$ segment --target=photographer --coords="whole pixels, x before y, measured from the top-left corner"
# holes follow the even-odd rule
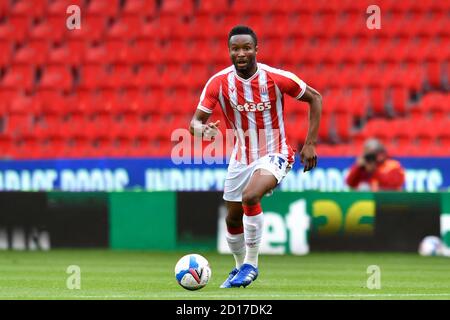
[[[363,155],[358,158],[356,162],[351,168],[346,180],[347,184],[353,189],[362,190],[378,191],[389,190],[402,190],[405,179],[404,169],[398,161],[388,157],[385,146],[375,139],[370,139],[365,142],[364,146]]]

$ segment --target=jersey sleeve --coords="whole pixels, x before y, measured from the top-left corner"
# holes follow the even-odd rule
[[[197,108],[198,109],[207,113],[212,113],[214,108],[217,103],[219,98],[220,82],[217,76],[209,79],[204,88],[200,97],[200,100],[198,105]]]
[[[362,180],[363,178],[364,173],[364,169],[362,167],[355,164],[350,169],[348,174],[346,178],[346,182],[348,186],[354,189],[356,189]]]
[[[397,190],[401,190],[405,181],[405,175],[404,170],[400,163],[396,161],[392,160],[388,160],[387,167],[387,171],[385,175],[386,179],[385,183],[388,188],[391,189]]]
[[[281,92],[286,94],[296,99],[300,99],[306,91],[306,83],[293,73],[288,71],[286,71],[279,69],[274,69],[272,72],[274,80],[278,87],[280,88]]]

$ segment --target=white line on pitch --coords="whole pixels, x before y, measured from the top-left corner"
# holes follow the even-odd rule
[[[278,298],[288,297],[309,298],[365,298],[388,297],[443,297],[450,296],[450,293],[407,293],[403,294],[399,293],[395,293],[391,294],[278,294],[252,294],[240,296],[239,298]],[[121,299],[134,299],[138,298],[143,299],[148,299],[152,298],[156,299],[161,298],[197,298],[201,299],[214,298],[227,298],[229,295],[200,295],[178,294],[163,295],[161,294],[150,295],[107,295],[103,296],[99,295],[82,295],[59,297],[58,298],[80,299],[84,298],[101,299],[115,299],[113,298]],[[49,296],[35,296],[35,298],[44,298]]]

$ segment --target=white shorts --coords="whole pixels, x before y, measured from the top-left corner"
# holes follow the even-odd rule
[[[225,201],[238,202],[242,202],[242,194],[244,189],[248,184],[254,172],[258,169],[264,169],[272,173],[277,180],[278,185],[289,171],[292,168],[293,162],[289,163],[285,155],[278,153],[271,153],[273,154],[268,154],[254,161],[249,165],[243,164],[233,159],[229,164],[224,186],[224,193],[223,198]],[[266,194],[271,196],[272,192],[271,191]]]

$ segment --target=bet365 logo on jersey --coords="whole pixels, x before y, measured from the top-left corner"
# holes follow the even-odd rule
[[[242,112],[243,111],[252,112],[269,110],[271,109],[271,105],[270,101],[266,101],[266,102],[255,103],[251,102],[247,102],[243,105],[233,105],[235,104],[231,103],[231,106],[238,111]]]

